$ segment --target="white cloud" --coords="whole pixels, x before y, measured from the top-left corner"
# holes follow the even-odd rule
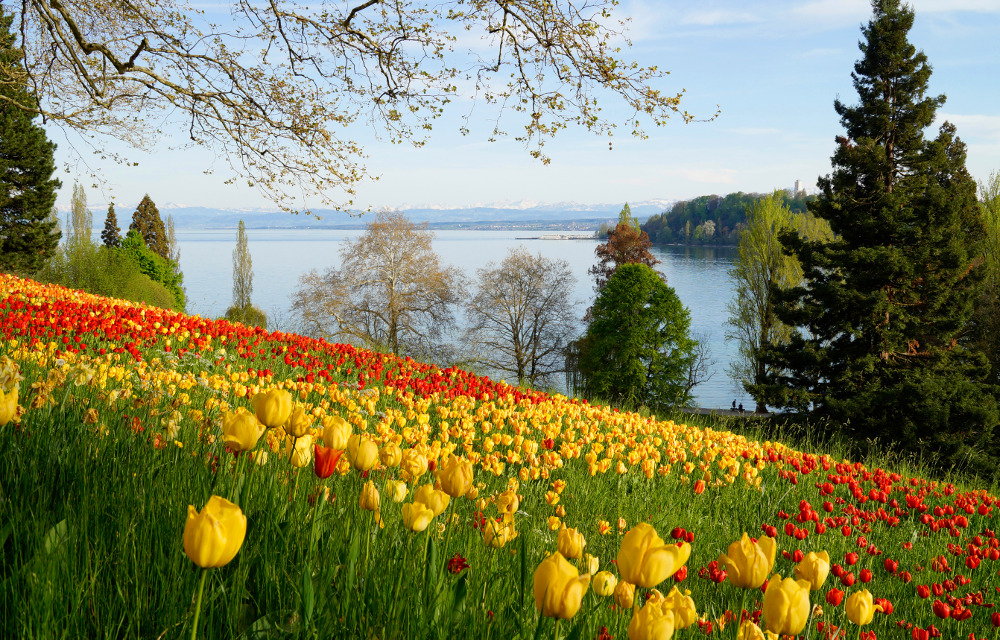
[[[964,141],[995,142],[1000,142],[1000,115],[938,113],[934,124],[935,128],[944,121],[948,121],[956,125],[959,135]]]
[[[708,26],[742,24],[760,23],[763,19],[753,14],[739,11],[717,10],[711,11],[700,11],[687,14],[681,18],[680,23],[686,25]]]

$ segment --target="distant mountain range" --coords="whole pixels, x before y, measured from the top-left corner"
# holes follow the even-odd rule
[[[449,208],[430,205],[402,207],[412,221],[429,223],[432,227],[447,228],[536,228],[547,227],[570,228],[596,228],[601,221],[616,220],[624,203],[608,204],[582,204],[573,202],[541,203],[524,201],[485,204],[461,208]],[[314,210],[312,216],[301,214],[296,215],[264,208],[226,209],[167,203],[158,207],[164,220],[171,214],[177,228],[223,229],[237,227],[241,218],[248,228],[362,228],[366,222],[360,211],[349,213],[332,210]],[[673,202],[664,199],[629,203],[632,212],[640,221],[669,209]],[[116,205],[117,218],[123,230],[128,227],[135,206]],[[102,229],[107,205],[91,206],[95,228]]]

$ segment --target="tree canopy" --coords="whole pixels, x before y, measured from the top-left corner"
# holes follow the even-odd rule
[[[543,143],[572,124],[606,136],[625,121],[633,134],[643,136],[642,119],[657,127],[679,112],[681,92],[664,91],[659,81],[667,72],[640,65],[619,55],[626,22],[616,19],[616,0],[581,3],[564,0],[355,1],[339,3],[231,2],[216,20],[205,8],[179,0],[140,0],[124,3],[101,0],[27,0],[16,5],[15,31],[24,38],[25,64],[0,66],[0,84],[31,85],[40,102],[4,94],[4,102],[79,133],[114,138],[144,150],[164,143],[162,132],[171,127],[185,133],[179,144],[211,148],[227,159],[233,175],[285,206],[294,206],[303,192],[329,203],[335,194],[353,195],[353,186],[366,176],[363,150],[350,126],[371,124],[391,141],[423,144],[435,120],[450,103],[471,99],[496,107],[496,125],[489,137],[505,135],[501,118],[506,109],[519,115],[515,138],[525,143],[532,155],[544,161]],[[599,94],[609,94],[633,111],[632,117],[608,117],[598,103]],[[458,44],[459,36],[473,42],[464,51]]]
[[[55,168],[53,156],[55,145],[48,140],[45,131],[35,122],[37,102],[25,77],[22,52],[17,47],[11,29],[12,17],[5,13],[5,6],[0,4],[0,269],[32,273],[38,270],[56,249],[60,236],[56,222],[50,218],[60,183],[53,175]]]
[[[879,438],[944,465],[987,465],[989,458],[983,455],[998,419],[996,404],[983,383],[988,367],[982,354],[969,349],[965,332],[985,276],[981,248],[985,232],[975,184],[965,168],[965,149],[952,124],[944,122],[932,140],[924,135],[945,97],[926,95],[932,68],[906,37],[915,20],[912,10],[897,0],[873,0],[874,17],[862,30],[861,53],[852,77],[860,100],[856,105],[834,102],[846,133],[838,137],[831,175],[819,178],[820,195],[810,209],[829,222],[837,238],[829,242],[808,241],[787,230],[780,238],[802,265],[805,283],[786,291],[772,287],[779,321],[799,329],[786,345],[771,346],[769,360],[779,373],[772,377],[772,403],[816,412],[851,431],[857,441]]]
[[[628,407],[643,405],[656,409],[687,404],[690,400],[689,374],[696,344],[689,336],[690,314],[673,291],[653,269],[644,264],[622,264],[612,275],[593,304],[591,321],[586,334],[580,342],[579,370],[583,378],[586,397],[603,399]]]

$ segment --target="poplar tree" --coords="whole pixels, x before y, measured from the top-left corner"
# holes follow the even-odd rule
[[[129,231],[136,230],[141,234],[148,248],[164,259],[169,259],[169,247],[166,229],[155,204],[147,193],[140,202],[133,216]]]
[[[71,199],[71,237],[72,243],[79,246],[84,245],[89,245],[91,238],[91,233],[93,222],[93,217],[87,205],[87,197],[84,188],[78,182],[74,182],[73,191]]]
[[[103,230],[101,236],[102,241],[105,246],[109,248],[115,248],[121,245],[121,233],[118,224],[113,201],[109,206]]]
[[[239,220],[236,246],[233,251],[233,307],[240,310],[251,307],[252,303],[253,280],[252,259],[248,247],[248,241],[244,221]]]
[[[785,291],[774,288],[778,320],[799,329],[786,345],[773,345],[767,358],[776,371],[769,388],[772,404],[803,410],[811,410],[843,428],[857,443],[888,441],[898,450],[919,454],[931,463],[989,468],[988,448],[998,419],[996,403],[982,382],[988,370],[984,356],[967,348],[964,331],[981,292],[982,269],[979,248],[985,234],[974,183],[965,168],[965,149],[952,124],[944,123],[932,140],[923,135],[946,98],[926,95],[931,71],[925,55],[906,40],[915,18],[912,9],[896,0],[873,0],[874,17],[862,30],[861,53],[852,75],[860,101],[854,106],[834,102],[846,133],[837,137],[832,174],[819,180],[820,195],[809,209],[829,222],[837,238],[829,243],[810,241],[786,231],[780,238],[802,265],[805,284]]]
[[[15,39],[10,30],[12,18],[0,4],[0,271],[34,272],[41,268],[57,247],[60,238],[56,223],[49,217],[61,182],[52,177],[55,169],[54,155],[55,145],[48,140],[44,129],[35,124],[37,101],[27,88],[27,78],[22,64],[23,52],[15,47]],[[17,105],[28,105],[28,111]]]

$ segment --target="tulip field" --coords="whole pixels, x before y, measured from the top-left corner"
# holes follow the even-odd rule
[[[792,443],[631,413],[349,346],[157,309],[0,274],[0,622],[0,638],[567,638],[592,640],[694,638],[960,638],[1000,638],[1000,501],[994,487],[974,486],[889,460],[850,461],[801,435]]]

